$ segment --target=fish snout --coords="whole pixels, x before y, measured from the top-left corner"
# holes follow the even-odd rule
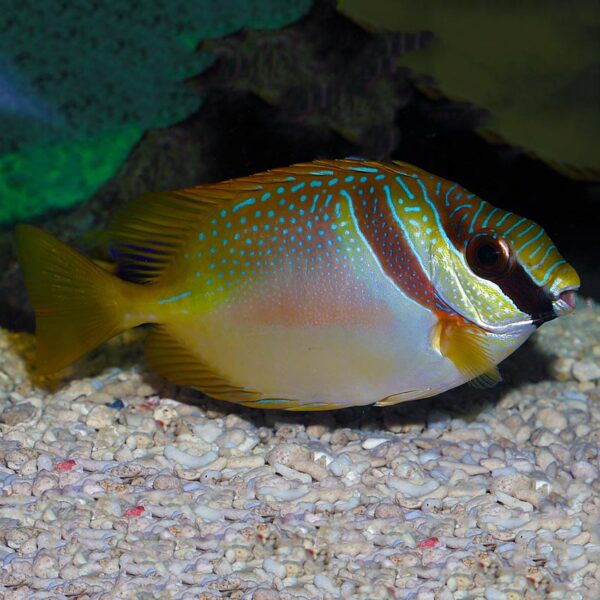
[[[576,303],[576,293],[580,286],[580,280],[579,276],[573,267],[568,263],[564,262],[557,271],[553,282],[548,291],[552,302],[552,308],[555,316],[558,317],[566,315],[570,313],[575,309]]]
[[[579,288],[568,288],[559,292],[554,298],[552,302],[553,309],[556,316],[563,316],[572,312],[576,306],[576,290]]]

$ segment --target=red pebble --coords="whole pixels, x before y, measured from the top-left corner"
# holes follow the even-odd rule
[[[61,472],[66,472],[72,470],[76,465],[76,461],[72,459],[59,463],[54,467],[55,472],[56,471]]]
[[[149,398],[149,399],[142,403],[137,406],[141,410],[153,410],[158,406],[160,402],[159,398]]]
[[[436,547],[439,543],[439,538],[435,537],[431,537],[418,542],[417,547],[420,548],[432,548]]]
[[[159,427],[163,428],[165,427],[165,423],[161,420],[157,419],[155,419],[155,421]]]
[[[129,509],[124,512],[122,516],[129,517],[136,517],[140,516],[144,513],[145,509],[144,507],[140,505]]]

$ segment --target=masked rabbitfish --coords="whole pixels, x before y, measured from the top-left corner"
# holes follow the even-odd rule
[[[144,195],[120,210],[109,233],[121,277],[112,274],[39,229],[24,224],[17,229],[18,252],[36,317],[39,369],[43,374],[60,370],[96,346],[125,329],[147,323],[154,323],[145,347],[148,363],[173,383],[195,387],[212,397],[253,407],[298,410],[317,410],[371,404],[385,405],[434,395],[471,380],[488,383],[500,380],[496,365],[521,345],[540,324],[573,310],[579,277],[537,223],[492,206],[460,186],[402,162],[390,164],[348,159],[299,164],[229,181],[172,192]]]

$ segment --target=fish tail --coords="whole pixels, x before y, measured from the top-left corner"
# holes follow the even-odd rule
[[[139,287],[119,279],[44,231],[29,225],[19,225],[16,230],[17,253],[22,269],[31,304],[35,312],[37,345],[37,369],[40,374],[49,374],[64,368],[100,344],[136,323],[125,323],[125,307],[132,291],[127,287]]]

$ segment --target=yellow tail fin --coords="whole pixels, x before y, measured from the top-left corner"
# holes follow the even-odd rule
[[[126,328],[123,322],[126,286],[135,286],[120,280],[50,235],[39,229],[28,225],[20,225],[16,229],[17,250],[31,304],[36,315],[37,365],[40,374],[48,374],[62,369],[92,349]]]

